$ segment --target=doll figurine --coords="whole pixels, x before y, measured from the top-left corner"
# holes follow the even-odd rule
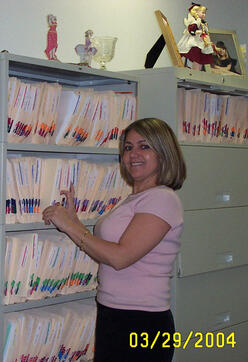
[[[214,52],[212,43],[209,36],[208,31],[208,25],[205,20],[206,14],[206,7],[196,3],[192,3],[192,5],[189,9],[188,17],[184,19],[184,24],[186,28],[184,32],[182,37],[178,43],[178,48],[181,56],[184,57],[192,62],[192,69],[201,70],[203,65],[208,64],[212,64],[213,60],[212,53]]]
[[[47,47],[45,50],[45,54],[46,54],[48,59],[51,60],[58,60],[56,55],[56,51],[58,47],[57,37],[57,33],[56,29],[57,25],[57,17],[51,14],[47,16],[47,17],[49,28],[47,35]]]
[[[93,57],[96,54],[97,50],[96,48],[92,46],[92,44],[91,39],[93,35],[93,31],[91,30],[87,30],[85,33],[85,44],[79,44],[75,47],[75,51],[80,57],[80,65],[89,66],[90,68],[92,56]]]

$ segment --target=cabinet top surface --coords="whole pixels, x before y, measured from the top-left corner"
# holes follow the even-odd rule
[[[138,82],[137,78],[121,73],[87,67],[71,63],[64,63],[57,61],[52,61],[48,60],[17,55],[9,53],[0,53],[0,64],[5,61],[8,61],[9,75],[25,75],[26,74],[30,76],[39,73],[40,76],[49,77],[55,80],[66,79],[88,82],[94,81],[94,85],[97,81],[100,83],[115,83]]]
[[[195,70],[189,68],[175,67],[162,67],[159,68],[142,69],[128,72],[128,74],[134,75],[141,78],[145,76],[149,77],[155,77],[157,76],[161,78],[165,77],[170,74],[174,76],[178,83],[186,83],[194,85],[199,85],[200,87],[205,85],[213,88],[222,89],[229,89],[233,91],[238,90],[248,91],[248,76],[244,75],[231,75],[217,74]]]

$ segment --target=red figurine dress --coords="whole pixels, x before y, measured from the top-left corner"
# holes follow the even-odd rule
[[[57,58],[55,54],[58,47],[57,36],[57,30],[56,32],[57,23],[56,18],[52,20],[49,30],[47,34],[47,47],[45,50],[45,52],[49,60],[57,60]]]

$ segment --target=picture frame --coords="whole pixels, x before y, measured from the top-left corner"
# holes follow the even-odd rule
[[[213,42],[216,46],[217,42],[221,41],[224,43],[227,50],[231,58],[236,60],[236,63],[235,68],[236,74],[245,75],[246,75],[245,65],[240,45],[238,39],[237,34],[235,30],[230,30],[218,29],[210,28],[209,31],[210,38],[212,43]],[[212,71],[214,69],[212,68],[208,68],[208,71]],[[221,74],[221,69],[220,72]]]
[[[156,18],[165,41],[165,43],[169,52],[170,56],[173,66],[180,67],[184,67],[183,61],[182,60],[173,34],[168,21],[164,14],[159,10],[156,10],[155,13]]]

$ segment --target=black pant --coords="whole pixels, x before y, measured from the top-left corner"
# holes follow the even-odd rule
[[[95,353],[94,362],[171,362],[174,353],[173,340],[173,333],[175,332],[173,316],[170,310],[161,312],[152,312],[133,310],[125,310],[106,307],[98,303],[97,319],[96,324],[96,330]]]

